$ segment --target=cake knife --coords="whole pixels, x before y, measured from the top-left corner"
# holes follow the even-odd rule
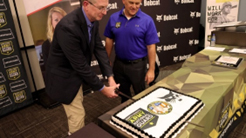
[[[117,88],[115,89],[115,93],[123,96],[133,101],[137,101],[136,100],[129,96],[123,93]]]

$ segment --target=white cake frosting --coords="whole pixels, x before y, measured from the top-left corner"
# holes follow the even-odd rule
[[[184,94],[173,91],[163,87],[159,87],[147,95],[140,99],[123,109],[118,112],[111,117],[110,123],[133,137],[154,138],[166,138],[175,137],[187,124],[203,107],[204,105],[201,100]]]

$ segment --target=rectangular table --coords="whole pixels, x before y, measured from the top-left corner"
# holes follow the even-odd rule
[[[229,53],[228,51],[233,48],[239,48],[235,46],[215,45],[218,47],[223,47],[226,49],[223,52],[210,50],[205,49],[196,54],[189,58],[185,61],[180,69],[176,71],[172,74],[132,98],[138,99],[150,92],[159,86],[161,86],[196,97],[200,99],[205,103],[205,107],[195,117],[180,133],[177,137],[202,138],[212,137],[213,138],[220,137],[226,135],[233,126],[239,122],[245,112],[246,100],[245,101],[246,93],[246,55],[237,53]],[[132,102],[129,100],[124,103],[109,111],[103,115],[99,117],[99,124],[101,127],[117,137],[128,137],[130,136],[120,130],[109,123],[109,121],[112,115]],[[222,67],[211,65],[212,61],[216,59],[220,55],[227,55],[237,57],[243,57],[244,59],[238,68],[234,69]]]

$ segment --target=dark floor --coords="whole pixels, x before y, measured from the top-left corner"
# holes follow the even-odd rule
[[[67,121],[65,113],[61,105],[51,109],[47,109],[39,104],[35,103],[25,108],[10,114],[1,118],[0,119],[0,138],[63,138],[67,136],[68,129],[67,126]],[[120,98],[112,99],[107,98],[99,92],[89,93],[84,96],[84,104],[86,112],[86,116],[85,121],[86,124],[93,122],[97,123],[97,118],[101,115],[107,111],[120,104]],[[243,121],[230,133],[229,138],[246,138],[246,115],[244,115]],[[176,70],[181,66],[181,63],[165,67],[160,69],[160,73],[157,79],[157,81],[167,76]]]

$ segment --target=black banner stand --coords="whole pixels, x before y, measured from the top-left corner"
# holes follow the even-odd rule
[[[0,116],[2,116],[33,103],[33,100],[28,81],[26,72],[23,63],[22,56],[20,50],[13,19],[8,1],[0,0],[0,56],[0,110]]]

